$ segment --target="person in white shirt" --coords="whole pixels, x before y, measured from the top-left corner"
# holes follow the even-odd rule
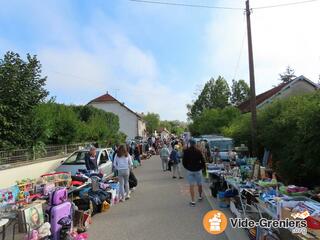
[[[120,186],[120,201],[122,201],[126,200],[130,198],[129,185],[129,181],[130,169],[131,171],[133,165],[131,157],[129,154],[125,145],[121,145],[118,149],[114,161],[114,168],[118,171],[118,175]]]

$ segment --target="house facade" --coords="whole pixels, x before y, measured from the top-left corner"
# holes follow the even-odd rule
[[[164,140],[165,139],[169,139],[171,133],[165,128],[161,128],[163,129],[159,129],[159,132],[158,130],[161,139]]]
[[[140,115],[133,111],[124,104],[120,102],[109,94],[107,93],[89,102],[88,105],[92,106],[99,109],[116,114],[119,117],[120,131],[127,135],[127,139],[133,139],[138,136],[141,137],[146,138],[146,124]]]
[[[314,92],[318,90],[319,89],[319,85],[315,83],[303,76],[300,76],[291,81],[287,83],[283,83],[263,93],[256,96],[256,104],[257,109],[260,109],[266,106],[274,101],[274,100],[279,99],[287,98],[287,97],[300,95]],[[247,100],[239,105],[238,107],[242,113],[250,112],[250,100]]]

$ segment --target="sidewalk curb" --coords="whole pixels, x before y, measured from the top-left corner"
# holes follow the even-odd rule
[[[240,229],[234,229],[227,227],[227,228],[224,233],[227,238],[227,239],[231,240],[235,239],[244,240],[246,240],[250,238],[245,234],[244,230]],[[206,188],[204,186],[203,188],[203,192],[206,198],[206,199],[213,210],[219,210],[225,213],[228,219],[230,218],[228,217],[232,217],[232,213],[227,213],[223,210],[222,210],[217,206],[215,206],[213,202],[211,200],[211,194],[207,192]],[[243,231],[243,236],[238,236],[240,235],[239,231]],[[206,182],[204,185],[207,186]],[[236,231],[237,231],[237,233],[233,232]],[[237,235],[236,239],[235,236],[235,235]],[[243,237],[246,236],[246,238]]]

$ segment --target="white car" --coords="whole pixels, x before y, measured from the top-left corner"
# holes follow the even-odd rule
[[[71,172],[72,175],[74,175],[80,170],[84,170],[86,169],[85,162],[85,156],[89,153],[90,149],[84,149],[73,152],[66,160],[65,160],[61,162],[61,165],[54,171],[59,172]],[[103,173],[105,177],[111,176],[113,173],[113,166],[112,168],[113,163],[112,162],[114,153],[113,149],[109,148],[97,148],[96,151],[96,159],[98,164],[99,172]]]

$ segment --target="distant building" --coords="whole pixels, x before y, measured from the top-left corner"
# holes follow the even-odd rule
[[[158,132],[160,136],[160,137],[162,140],[165,139],[169,139],[169,138],[171,134],[166,128],[161,128],[161,130],[160,128]]]
[[[133,139],[138,136],[141,137],[146,138],[146,124],[140,115],[129,108],[123,103],[120,102],[109,94],[107,93],[89,102],[88,104],[96,108],[101,109],[107,112],[110,112],[115,114],[119,117],[120,131],[127,135],[127,139]]]
[[[276,99],[286,98],[292,96],[293,96],[310,93],[314,92],[319,89],[319,85],[311,81],[305,77],[301,76],[287,83],[283,83],[263,93],[256,96],[256,103],[257,109],[260,109],[269,104]],[[250,112],[250,100],[247,100],[239,105],[238,107],[242,113]]]

